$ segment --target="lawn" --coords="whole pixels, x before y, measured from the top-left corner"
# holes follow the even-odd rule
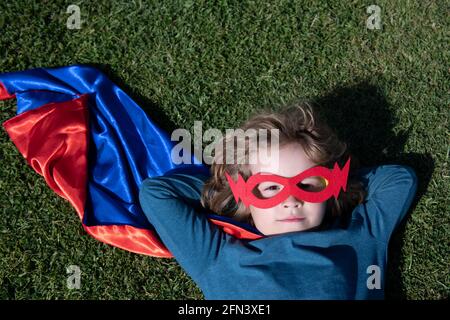
[[[0,1],[0,73],[39,67],[54,67],[81,63],[97,66],[120,86],[163,128],[170,132],[178,127],[192,130],[195,120],[203,120],[203,128],[234,128],[252,112],[265,107],[278,108],[300,98],[312,99],[331,125],[365,164],[399,163],[413,166],[419,179],[418,193],[406,221],[395,233],[390,246],[386,290],[387,299],[448,299],[450,283],[449,266],[449,185],[449,83],[448,18],[444,1],[154,1],[10,1]],[[173,259],[159,259],[135,254],[98,242],[85,233],[77,216],[69,203],[55,195],[27,164],[2,128],[0,132],[0,299],[203,299],[202,293]],[[78,265],[82,272],[80,289],[68,289],[66,267]],[[381,29],[368,29],[366,22],[370,15],[366,10],[372,3],[380,7]],[[80,6],[81,29],[69,29],[67,7],[72,4]],[[15,116],[15,100],[0,103],[0,122]]]

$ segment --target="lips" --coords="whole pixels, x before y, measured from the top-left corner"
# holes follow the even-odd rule
[[[279,220],[277,221],[286,222],[299,222],[305,220],[305,217],[290,217],[288,218]]]

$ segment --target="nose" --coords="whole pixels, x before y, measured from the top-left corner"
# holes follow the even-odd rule
[[[304,203],[293,196],[291,194],[283,203],[283,207],[286,208],[296,208],[300,207],[301,203],[302,204]]]

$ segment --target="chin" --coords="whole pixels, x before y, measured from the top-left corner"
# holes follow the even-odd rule
[[[303,223],[299,225],[285,226],[282,228],[281,228],[279,233],[295,232],[310,231],[315,229],[320,225],[311,224],[307,224]]]
[[[302,226],[296,225],[297,226],[292,225],[294,226],[285,226],[281,227],[276,230],[269,231],[267,232],[262,232],[266,235],[274,235],[287,233],[292,232],[298,232],[307,231],[315,227],[306,226]]]
[[[284,232],[297,232],[306,231],[310,229],[310,227],[295,227],[291,228],[286,228],[288,229]]]

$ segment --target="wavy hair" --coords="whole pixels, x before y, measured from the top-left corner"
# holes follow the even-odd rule
[[[332,169],[336,161],[341,169],[351,155],[351,160],[346,191],[341,190],[338,198],[332,197],[326,201],[326,214],[319,229],[329,226],[339,216],[342,224],[346,224],[354,207],[363,202],[368,194],[362,184],[353,173],[360,167],[359,160],[349,152],[347,144],[341,141],[331,129],[319,116],[309,102],[298,102],[283,108],[277,112],[266,109],[252,115],[238,128],[243,130],[254,129],[259,133],[259,129],[269,129],[267,147],[270,148],[270,129],[278,129],[280,148],[288,144],[296,143],[301,145],[309,159],[318,165]],[[233,133],[225,135],[220,142],[222,147],[216,148],[212,163],[210,168],[211,174],[210,178],[206,181],[202,191],[201,204],[217,214],[231,217],[239,221],[255,226],[251,217],[250,209],[245,207],[241,200],[236,203],[225,175],[225,171],[236,181],[239,173],[246,181],[252,174],[248,164],[237,161],[226,163],[225,159],[227,143],[234,143],[233,154],[235,160],[240,155],[249,156],[249,144],[250,140],[247,136],[244,145],[236,144],[236,129]]]

